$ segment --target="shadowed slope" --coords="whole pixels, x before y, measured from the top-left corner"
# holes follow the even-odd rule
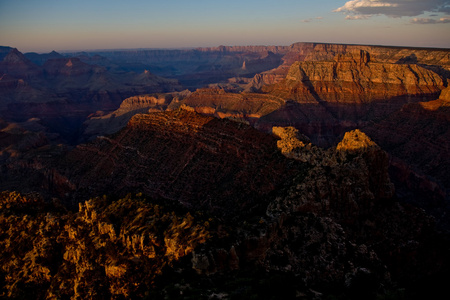
[[[90,144],[80,145],[61,163],[66,169],[65,174],[77,187],[75,193],[76,199],[86,195],[112,193],[122,194],[132,191],[142,191],[150,195],[156,195],[201,209],[207,209],[222,214],[231,215],[238,210],[247,210],[262,203],[266,197],[288,178],[296,168],[296,164],[287,160],[277,152],[275,137],[261,132],[245,124],[205,116],[185,110],[134,116],[123,130],[110,137],[101,137]]]

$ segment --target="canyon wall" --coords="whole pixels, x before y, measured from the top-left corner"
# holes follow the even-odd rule
[[[450,50],[446,49],[426,48],[415,48],[401,47],[381,46],[359,45],[331,44],[321,43],[295,43],[290,46],[288,51],[282,58],[283,62],[279,67],[262,73],[248,88],[253,86],[257,88],[261,86],[261,77],[264,84],[272,84],[275,77],[280,82],[288,72],[291,65],[298,61],[331,61],[338,55],[343,55],[357,51],[365,51],[369,53],[373,62],[397,64],[417,64],[421,66],[434,71],[444,77],[450,77]],[[255,85],[258,80],[260,85]]]

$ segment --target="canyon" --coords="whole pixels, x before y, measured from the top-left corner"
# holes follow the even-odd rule
[[[450,49],[437,49],[313,43],[296,43],[289,46],[228,46],[175,50],[165,49],[107,50],[73,53],[24,53],[12,47],[0,47],[0,243],[3,247],[0,296],[12,298],[178,298],[183,295],[195,298],[224,298],[275,297],[313,299],[343,298],[354,299],[383,297],[417,299],[438,297],[449,278],[450,221],[450,130]]]
[[[426,281],[444,274],[449,262],[443,237],[436,231],[433,219],[422,210],[398,202],[394,197],[394,187],[388,176],[388,155],[360,130],[349,132],[335,148],[323,149],[313,145],[293,127],[274,127],[274,135],[261,132],[244,123],[205,116],[185,108],[174,111],[135,115],[123,130],[109,137],[99,137],[93,143],[79,145],[54,166],[52,177],[40,177],[57,191],[65,187],[65,193],[59,199],[72,192],[71,199],[79,199],[79,208],[73,213],[57,198],[48,203],[38,194],[2,193],[0,222],[4,252],[2,256],[4,283],[2,293],[9,297],[29,297],[36,287],[41,297],[145,297],[151,295],[158,298],[171,297],[182,291],[193,297],[220,293],[227,297],[241,297],[245,295],[261,295],[264,282],[271,285],[270,293],[293,298],[297,291],[312,299],[316,290],[323,294],[355,298],[401,292],[396,285],[409,288],[406,295],[434,295],[438,280],[432,291]],[[90,195],[110,194],[83,201]],[[241,291],[239,281],[248,282]],[[34,227],[39,233],[38,238],[33,238]],[[279,280],[285,282],[279,286],[273,285]],[[440,265],[431,264],[438,258]],[[134,195],[129,191],[143,191]],[[24,227],[32,230],[22,233]]]

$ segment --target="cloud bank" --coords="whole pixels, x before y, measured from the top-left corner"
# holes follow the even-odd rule
[[[352,0],[347,2],[341,7],[337,8],[334,12],[341,12],[347,14],[347,19],[363,19],[375,15],[385,15],[389,17],[411,17],[420,15],[428,12],[446,14],[450,14],[450,0]],[[431,20],[440,21],[439,19],[429,19]]]
[[[433,24],[446,23],[450,23],[450,19],[449,17],[446,17],[438,19],[426,18],[415,18],[411,20],[411,23],[416,24]]]

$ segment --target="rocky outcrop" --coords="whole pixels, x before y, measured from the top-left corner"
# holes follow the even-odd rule
[[[197,90],[181,101],[179,103],[192,107],[197,112],[215,116],[221,118],[226,118],[243,119],[253,123],[255,119],[257,119],[274,111],[280,108],[284,105],[285,101],[277,96],[265,95],[253,93],[229,93],[222,89],[212,88],[207,89],[201,89]]]
[[[426,248],[433,252],[439,242],[435,239],[433,218],[426,216],[422,210],[412,207],[404,207],[393,201],[394,189],[388,174],[389,163],[387,154],[360,130],[348,131],[336,148],[325,151],[309,146],[308,151],[304,149],[308,147],[307,141],[295,141],[292,128],[282,129],[276,128],[276,132],[284,131],[279,147],[289,156],[303,161],[307,158],[311,159],[311,155],[305,157],[305,153],[312,151],[317,153],[314,157],[316,163],[306,172],[296,178],[284,196],[280,196],[268,205],[267,216],[282,216],[291,213],[295,216],[304,216],[308,213],[312,212],[321,218],[332,218],[326,222],[329,227],[334,222],[341,225],[347,239],[364,240],[364,244],[355,247],[372,258],[366,262],[368,267],[365,272],[376,282],[375,274],[383,274],[383,264],[377,263],[378,258],[384,260],[393,277],[416,281],[420,280],[416,273],[404,272],[410,263],[419,268],[425,267],[421,263],[417,264],[413,261],[428,261],[428,255],[422,256],[421,251],[415,252],[414,247]],[[421,230],[402,231],[405,223],[420,224]],[[406,253],[412,253],[406,260],[399,258]],[[333,238],[337,241],[339,234],[337,229]],[[339,253],[343,253],[350,250],[343,247]],[[297,146],[285,148],[286,144]],[[355,269],[353,275],[362,270]],[[390,246],[385,247],[387,240]]]
[[[282,132],[278,146],[286,156],[302,161],[306,161],[315,166],[305,174],[305,179],[298,185],[293,187],[288,193],[288,197],[278,199],[269,206],[268,213],[272,215],[287,211],[313,211],[321,215],[331,216],[341,224],[357,222],[360,217],[369,214],[377,201],[392,198],[394,190],[388,175],[388,158],[386,153],[382,150],[362,132],[358,130],[346,133],[343,139],[335,149],[330,149],[325,152],[321,149],[299,140],[293,135],[296,129],[280,129],[275,127],[275,133]],[[352,186],[358,186],[357,190],[353,190]],[[319,193],[312,193],[312,191],[319,191]]]
[[[256,92],[254,91],[259,91],[263,86],[277,83],[283,80],[286,76],[285,74],[280,72],[276,74],[275,70],[270,72],[265,72],[257,74],[256,74],[246,86],[244,91]]]
[[[80,297],[80,298],[117,297],[143,298],[153,285],[155,277],[161,274],[163,269],[182,257],[190,254],[197,245],[205,242],[209,236],[207,227],[189,214],[179,214],[166,210],[161,206],[148,203],[142,196],[129,197],[113,202],[104,197],[90,200],[80,204],[78,213],[68,213],[57,203],[46,203],[35,195],[23,195],[12,192],[2,192],[0,196],[0,226],[2,233],[0,240],[2,251],[0,275],[4,278],[1,284],[0,296],[7,298]]]
[[[98,135],[103,135],[115,133],[126,126],[128,122],[135,114],[144,113],[151,111],[164,111],[172,101],[178,101],[178,97],[184,97],[184,94],[180,93],[168,93],[166,94],[140,95],[131,97],[124,100],[118,109],[111,113],[101,116],[94,116],[90,118],[84,124],[86,127],[83,134],[87,139],[94,137],[94,138]]]
[[[309,138],[303,134],[299,133],[298,129],[291,127],[273,127],[272,131],[274,135],[281,139],[277,141],[277,146],[286,157],[301,161],[306,162],[312,165],[320,164],[324,157],[324,152],[316,146],[311,143]]]
[[[311,145],[296,129],[276,127],[273,132],[279,137],[278,146],[284,155],[307,163],[312,167],[301,170],[287,190],[268,204],[267,215],[251,222],[247,221],[233,235],[230,227],[220,235],[236,238],[229,244],[215,249],[208,243],[201,245],[193,254],[192,265],[196,272],[210,277],[239,269],[242,275],[249,266],[267,273],[291,274],[303,278],[305,285],[317,291],[335,294],[343,293],[349,298],[372,297],[379,292],[380,285],[390,289],[392,277],[407,281],[421,282],[421,276],[417,273],[405,271],[411,264],[420,269],[425,266],[416,261],[430,261],[428,256],[418,249],[426,248],[425,252],[440,248],[439,255],[444,255],[433,232],[433,221],[420,210],[409,207],[403,207],[392,200],[393,188],[388,175],[388,156],[366,135],[358,130],[347,133],[337,148],[326,151]],[[420,229],[402,230],[410,227],[405,224],[419,224]]]
[[[447,103],[447,107],[448,106],[448,102],[450,102],[450,89],[448,86],[446,89],[442,90],[440,96],[439,95],[439,100],[442,100]]]

